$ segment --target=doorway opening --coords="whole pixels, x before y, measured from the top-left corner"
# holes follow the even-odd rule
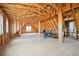
[[[32,26],[31,25],[27,25],[26,28],[26,32],[32,32]]]

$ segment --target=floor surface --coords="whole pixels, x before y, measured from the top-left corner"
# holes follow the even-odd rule
[[[57,39],[53,38],[43,38],[43,36],[36,33],[31,33],[29,34],[25,34],[21,35],[21,37],[14,38],[13,40],[4,47],[3,46],[2,50],[0,50],[1,55],[8,56],[79,56],[79,41],[69,38],[66,38],[64,43],[59,43]]]

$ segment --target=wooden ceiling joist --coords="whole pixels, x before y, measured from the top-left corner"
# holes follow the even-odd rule
[[[5,4],[1,3],[0,2],[0,7],[3,12],[1,13],[5,13],[10,20],[15,20],[16,17],[16,20],[22,20],[23,22],[23,20],[30,23],[34,23],[40,21],[44,21],[42,25],[44,25],[45,27],[46,29],[46,26],[45,25],[47,25],[47,28],[50,27],[55,29],[56,31],[57,27],[57,20],[58,19],[54,20],[55,16],[57,19],[58,15],[58,10],[60,10],[61,9],[63,13],[63,17],[69,16],[67,17],[73,17],[74,13],[73,12],[72,10],[76,9],[74,8],[79,8],[79,4],[75,4],[67,3],[63,4],[65,3],[61,4],[57,3],[37,3],[39,4],[33,3],[31,4],[27,3],[29,4],[25,3],[3,3]],[[71,10],[72,12],[70,12]],[[52,17],[52,21],[51,19]]]

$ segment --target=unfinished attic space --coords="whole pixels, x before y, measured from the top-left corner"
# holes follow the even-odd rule
[[[3,56],[79,56],[79,4],[77,3],[0,3],[0,55]]]

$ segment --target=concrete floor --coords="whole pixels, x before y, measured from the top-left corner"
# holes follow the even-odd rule
[[[0,50],[1,55],[8,56],[79,56],[79,41],[69,38],[66,38],[64,43],[60,43],[56,40],[58,39],[52,38],[46,38],[46,39],[42,37],[43,36],[36,33],[32,33],[30,34],[26,34],[20,35],[22,36],[14,39],[4,47],[3,46],[2,50]]]

